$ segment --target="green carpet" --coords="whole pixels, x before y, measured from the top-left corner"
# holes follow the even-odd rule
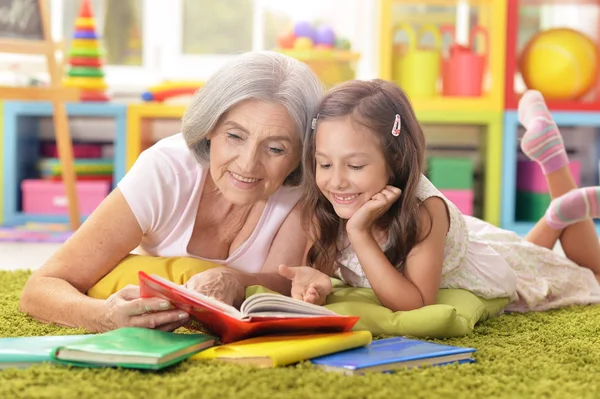
[[[189,361],[162,372],[146,372],[112,369],[81,369],[44,364],[21,370],[0,370],[0,398],[34,397],[39,398],[100,398],[234,398],[386,398],[518,398],[600,398],[600,305],[521,315],[504,315],[481,324],[472,335],[443,342],[477,348],[476,363],[400,371],[395,374],[378,374],[356,377],[347,377],[314,369],[306,362],[292,367],[262,370],[249,367],[225,365],[214,362]],[[16,311],[19,293],[29,272],[0,272],[0,337],[75,333],[79,331],[40,324]]]

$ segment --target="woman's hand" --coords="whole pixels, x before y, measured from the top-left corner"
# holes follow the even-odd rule
[[[101,323],[101,330],[106,331],[129,326],[135,327],[154,328],[165,331],[172,331],[186,324],[189,320],[189,316],[185,311],[174,309],[168,301],[158,298],[141,298],[139,286],[129,285],[105,299],[107,310],[104,319]]]
[[[193,276],[185,283],[185,287],[192,290],[214,298],[227,304],[232,305],[238,308],[245,299],[245,291],[246,287],[242,281],[242,277],[241,273],[233,269],[226,267],[219,267],[204,271]]]
[[[347,233],[349,234],[353,232],[370,232],[373,225],[391,206],[400,197],[402,190],[389,184],[382,190],[376,194],[368,201],[361,206],[351,217],[348,221],[346,227]]]
[[[326,303],[326,298],[332,289],[332,285],[330,277],[318,270],[308,266],[289,267],[283,264],[279,266],[279,273],[285,277],[292,281],[291,294],[293,298],[318,305],[322,305]]]

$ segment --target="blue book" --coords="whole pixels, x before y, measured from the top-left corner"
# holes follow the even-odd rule
[[[42,336],[28,337],[0,338],[0,369],[9,368],[21,368],[29,366],[33,364],[51,361],[50,353],[58,346],[66,345],[74,343],[90,336],[91,335],[67,335],[63,336]]]
[[[318,357],[310,360],[313,364],[328,371],[334,371],[349,375],[362,374],[369,372],[390,372],[397,369],[408,368],[430,365],[439,365],[451,363],[465,363],[474,361],[472,355],[476,350],[472,348],[457,347],[401,337],[395,337],[386,339],[377,340],[366,346],[329,355]]]

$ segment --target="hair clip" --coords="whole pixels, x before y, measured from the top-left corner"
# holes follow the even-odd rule
[[[401,131],[401,118],[399,114],[396,114],[394,124],[392,128],[392,135],[395,136],[399,136]]]
[[[316,125],[319,115],[318,113],[317,116],[312,119],[311,127],[313,131],[316,127]]]

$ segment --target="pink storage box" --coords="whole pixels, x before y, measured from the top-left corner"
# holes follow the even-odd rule
[[[474,194],[473,190],[446,190],[440,190],[440,192],[449,200],[456,205],[462,214],[472,216],[473,214],[473,208]]]
[[[528,160],[520,160],[517,165],[517,190],[520,191],[536,193],[548,193],[549,191],[545,177],[540,167],[537,162]],[[577,185],[580,186],[581,180],[581,165],[579,161],[571,161],[569,167]]]
[[[64,187],[62,181],[54,181],[34,179],[23,180],[21,185],[22,193],[22,204],[23,212],[29,214],[40,214],[63,215],[68,214],[68,203]],[[79,210],[81,215],[89,215],[103,200],[109,194],[110,188],[110,182],[106,181],[77,181],[76,187],[79,205]]]
[[[102,150],[102,145],[94,144],[73,144],[73,154],[74,158],[101,158],[103,149]],[[48,157],[57,158],[58,154],[57,145],[54,143],[50,143],[46,142],[41,144],[41,156]]]

